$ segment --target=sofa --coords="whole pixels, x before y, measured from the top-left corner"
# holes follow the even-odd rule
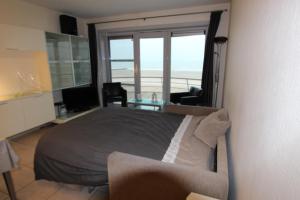
[[[190,138],[185,142],[181,142],[182,148],[178,153],[182,158],[177,157],[174,163],[165,162],[127,154],[118,152],[111,153],[108,159],[108,174],[109,182],[110,200],[184,200],[192,192],[198,193],[222,200],[226,200],[228,195],[228,189],[229,185],[228,180],[227,152],[225,134],[217,138],[217,143],[216,148],[212,149],[206,145],[199,142],[192,136],[185,136]],[[167,105],[164,112],[174,113],[195,116],[195,119],[200,119],[218,110],[213,108],[194,106]],[[184,159],[186,155],[185,150],[191,148],[193,155],[188,155],[188,159]],[[185,130],[189,131],[189,127]]]

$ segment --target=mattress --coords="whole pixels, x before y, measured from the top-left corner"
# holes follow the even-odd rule
[[[40,140],[36,149],[34,163],[34,168],[36,179],[44,179],[58,182],[91,186],[98,186],[107,184],[108,180],[107,173],[107,158],[110,153],[117,151],[150,158],[158,160],[162,160],[175,133],[184,118],[184,115],[130,109],[126,108],[105,108],[64,124],[48,129],[46,134]]]

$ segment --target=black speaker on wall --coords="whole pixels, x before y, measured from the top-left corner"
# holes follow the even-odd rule
[[[61,32],[65,34],[76,35],[78,35],[77,24],[77,19],[74,17],[73,17],[66,15],[60,15],[60,22]]]

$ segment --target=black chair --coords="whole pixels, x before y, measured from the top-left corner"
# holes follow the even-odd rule
[[[122,103],[122,107],[127,107],[127,91],[121,87],[121,83],[120,82],[117,82],[113,83],[105,83],[104,82],[102,91],[103,99],[103,106],[106,107],[108,103],[117,102],[121,101],[120,102]]]
[[[195,87],[191,87],[189,92],[175,93],[171,93],[170,96],[170,101],[175,104],[190,105],[202,105],[203,103],[202,97],[203,93],[204,92],[200,89]]]

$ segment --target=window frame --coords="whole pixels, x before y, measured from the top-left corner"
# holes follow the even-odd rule
[[[172,51],[172,37],[183,37],[188,36],[201,35],[201,34],[205,36],[205,42],[207,37],[206,32],[207,29],[194,29],[185,32],[184,30],[180,30],[178,31],[172,32],[171,37],[171,45],[170,47]],[[170,55],[170,92],[171,94],[172,84],[172,55]],[[193,84],[189,84],[189,82],[187,82],[187,86],[193,86]],[[201,88],[202,84],[202,76],[201,78],[201,84],[199,85]],[[202,65],[202,71],[203,69],[204,65],[203,67]],[[205,46],[204,47],[205,49]]]
[[[120,32],[106,32],[108,46],[107,50],[106,55],[108,55],[107,60],[107,64],[106,68],[108,73],[108,81],[112,82],[112,73],[111,62],[134,62],[134,73],[133,77],[135,81],[134,84],[121,83],[124,85],[133,86],[135,89],[135,95],[140,92],[140,87],[138,74],[139,70],[137,64],[139,60],[136,56],[137,46],[139,43],[137,40],[138,36],[142,35],[145,39],[149,35],[150,38],[156,35],[161,36],[163,33],[167,35],[165,38],[165,42],[164,49],[165,55],[170,55],[165,58],[163,80],[164,78],[163,89],[163,97],[167,104],[169,102],[169,98],[171,91],[171,41],[172,37],[189,36],[191,35],[204,34],[206,39],[206,34],[208,27],[206,26],[200,26],[198,27],[172,28],[162,29],[139,30],[127,32],[126,31]],[[119,39],[132,39],[133,41],[134,59],[111,59],[111,55],[110,42],[112,40],[116,40]]]
[[[112,82],[112,62],[132,62],[134,66],[135,60],[135,58],[131,59],[111,59],[111,54],[110,41],[113,40],[131,39],[132,39],[133,45],[133,50],[134,51],[134,40],[133,35],[129,35],[125,34],[126,35],[122,35],[108,36],[107,41],[108,39],[108,65],[107,67],[110,75],[109,77],[109,81]],[[122,85],[127,86],[134,87],[134,89],[136,84],[135,81],[135,69],[133,65],[134,74],[133,75],[134,82],[133,84],[127,83],[123,83],[121,82]],[[133,57],[134,56],[134,52],[133,51]]]

